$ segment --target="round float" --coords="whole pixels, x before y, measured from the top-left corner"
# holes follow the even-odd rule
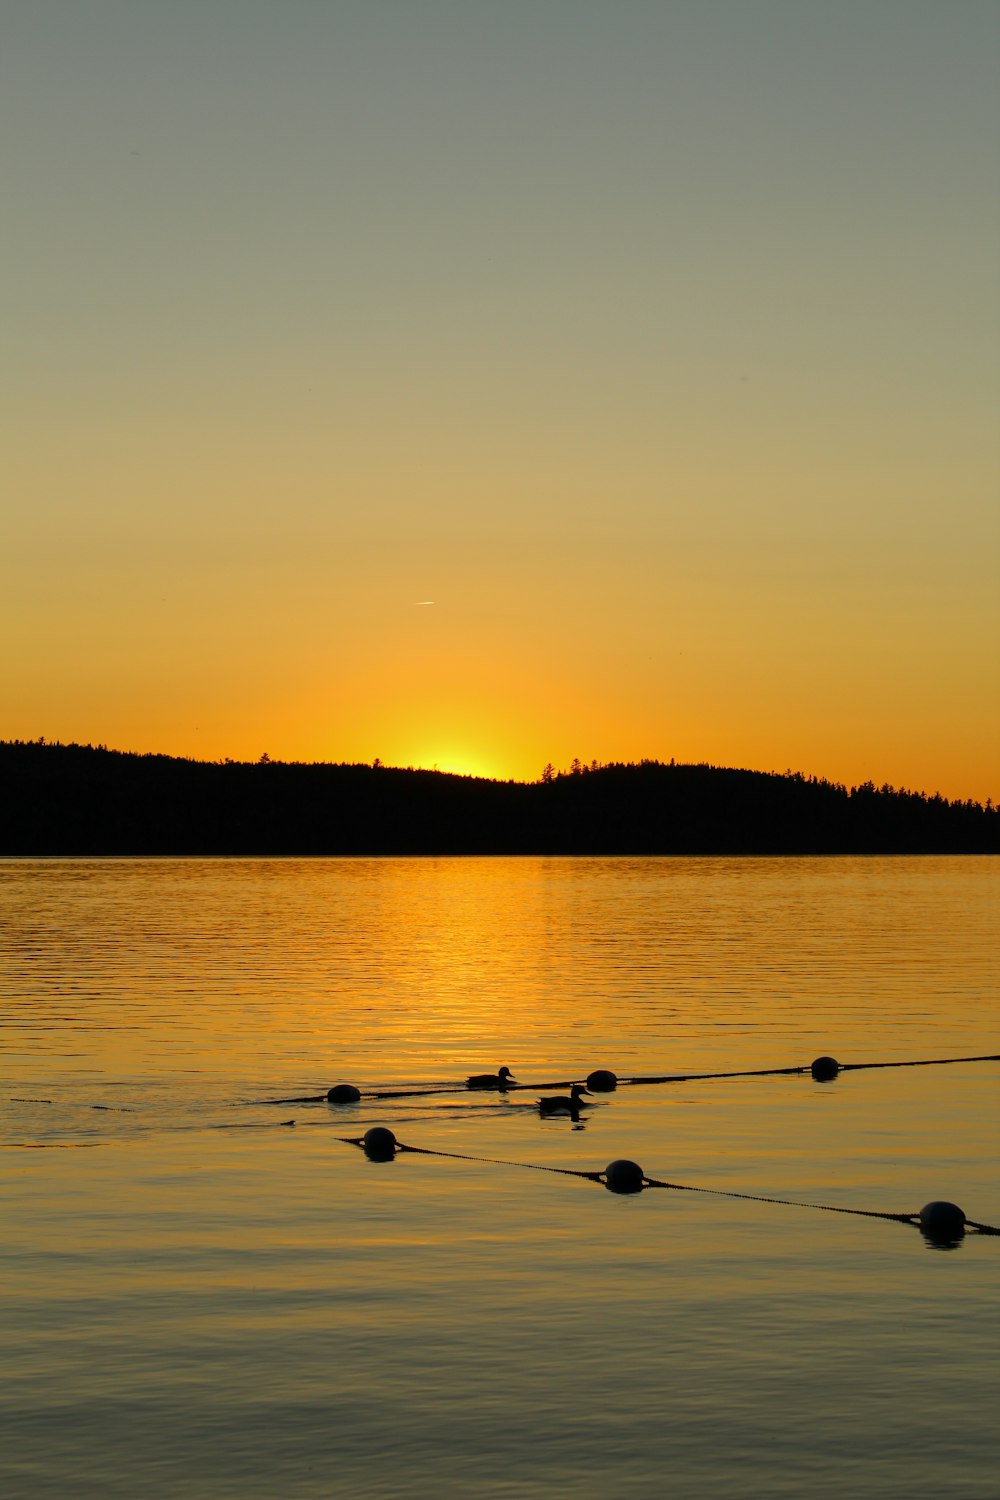
[[[966,1217],[963,1210],[955,1204],[946,1200],[935,1200],[923,1206],[919,1213],[919,1222],[922,1232],[930,1239],[936,1242],[950,1242],[960,1240],[965,1234]]]
[[[645,1175],[641,1167],[633,1161],[626,1159],[618,1159],[608,1164],[604,1174],[606,1187],[615,1193],[626,1194],[639,1192],[643,1188]]]
[[[362,1139],[363,1148],[370,1159],[379,1161],[393,1159],[398,1143],[393,1132],[386,1127],[380,1126],[370,1127]]]
[[[352,1084],[339,1084],[329,1089],[326,1096],[328,1102],[333,1104],[354,1103],[359,1102],[361,1098],[360,1091]]]
[[[617,1087],[617,1076],[613,1071],[605,1069],[598,1069],[593,1071],[587,1076],[586,1083],[588,1090],[601,1093],[614,1091]]]
[[[815,1058],[811,1065],[811,1073],[814,1080],[820,1082],[833,1081],[838,1075],[841,1067],[836,1059],[827,1055]]]

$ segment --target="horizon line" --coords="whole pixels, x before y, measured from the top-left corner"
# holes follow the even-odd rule
[[[391,765],[374,756],[371,761],[283,760],[264,752],[255,760],[225,756],[213,759],[153,750],[126,750],[90,742],[52,740],[40,735],[37,740],[17,739],[0,739],[0,748],[36,748],[90,751],[125,757],[166,759],[207,766],[266,766],[308,769],[360,769],[429,775],[504,785],[529,786],[617,769],[659,768],[669,770],[695,769],[735,773],[802,781],[851,792],[869,789],[882,793],[916,797],[930,801],[939,798],[950,805],[979,807],[987,811],[1000,810],[989,795],[983,801],[970,797],[950,798],[939,792],[917,790],[885,781],[878,786],[871,777],[851,785],[817,774],[787,768],[783,771],[747,766],[728,765],[706,760],[682,761],[645,756],[634,759],[583,762],[577,758],[566,768],[558,768],[550,760],[534,779],[484,775],[472,772],[441,770],[438,766]]]

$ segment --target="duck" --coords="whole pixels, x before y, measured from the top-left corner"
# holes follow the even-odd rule
[[[501,1066],[496,1074],[482,1074],[470,1076],[467,1080],[466,1088],[476,1090],[505,1090],[510,1082],[515,1081],[510,1069],[506,1066]]]
[[[555,1115],[568,1114],[574,1117],[578,1117],[580,1110],[589,1106],[581,1100],[581,1095],[589,1092],[583,1084],[573,1084],[569,1096],[554,1096],[539,1098],[538,1103],[539,1112],[543,1115]]]

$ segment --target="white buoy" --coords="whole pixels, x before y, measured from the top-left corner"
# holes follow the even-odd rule
[[[397,1145],[397,1141],[393,1132],[385,1126],[373,1126],[363,1136],[363,1146],[366,1153],[371,1160],[388,1160],[393,1159]]]
[[[935,1200],[923,1206],[919,1213],[920,1228],[928,1238],[938,1241],[951,1241],[961,1239],[965,1234],[966,1217],[963,1210],[955,1204],[946,1200]]]
[[[605,1069],[596,1069],[589,1074],[586,1081],[587,1087],[591,1092],[611,1092],[617,1089],[617,1076],[613,1071]]]
[[[639,1164],[627,1159],[618,1159],[610,1163],[605,1170],[605,1182],[608,1189],[614,1192],[624,1194],[635,1193],[643,1189],[645,1175]]]
[[[841,1067],[836,1059],[827,1055],[815,1058],[811,1065],[811,1073],[814,1080],[820,1082],[833,1081],[838,1075]]]
[[[360,1101],[361,1097],[360,1091],[354,1086],[350,1084],[339,1084],[329,1089],[326,1096],[328,1102],[333,1104],[354,1103]]]

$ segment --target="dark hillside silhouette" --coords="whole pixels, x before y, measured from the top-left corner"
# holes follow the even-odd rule
[[[147,855],[751,854],[1000,853],[1000,814],[996,808],[866,784],[851,789],[813,777],[660,762],[581,766],[562,774],[547,766],[538,783],[501,782],[435,772],[370,765],[301,764],[271,761],[215,763],[40,742],[0,742],[0,855]]]

